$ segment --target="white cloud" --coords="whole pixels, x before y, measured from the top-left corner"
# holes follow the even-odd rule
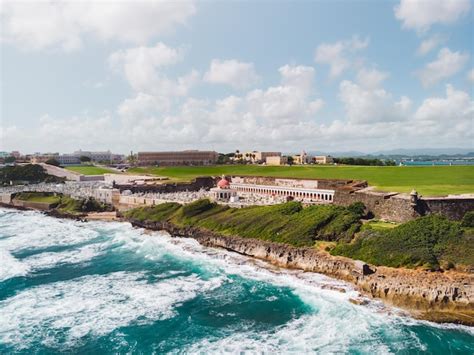
[[[446,97],[434,97],[426,99],[423,102],[416,112],[414,117],[418,120],[449,124],[453,124],[457,121],[468,120],[472,122],[474,111],[474,103],[466,92],[454,89],[452,85],[446,85]]]
[[[379,71],[375,69],[369,69],[363,68],[358,71],[357,76],[357,83],[363,87],[367,89],[374,89],[380,86],[381,83],[388,78],[389,74],[386,72]]]
[[[468,71],[467,75],[467,79],[472,83],[474,83],[474,69],[470,69],[472,70]]]
[[[324,43],[318,46],[315,52],[315,60],[317,63],[328,64],[330,67],[330,77],[333,78],[337,77],[343,73],[347,69],[351,66],[351,55],[355,52],[367,47],[369,43],[369,39],[367,38],[363,40],[359,39],[356,35],[350,40],[340,41],[333,43]]]
[[[439,46],[446,41],[446,37],[439,35],[432,35],[432,36],[422,41],[417,50],[417,55],[418,55],[422,56],[427,54]]]
[[[419,32],[426,32],[433,24],[450,24],[455,22],[463,15],[467,14],[470,8],[470,0],[401,0],[399,4],[394,9],[396,18],[401,21],[404,28],[417,30]]]
[[[138,44],[144,44],[156,37],[171,31],[177,26],[186,24],[187,20],[196,12],[194,1],[168,1],[150,0],[137,2],[108,0],[98,1],[93,0],[75,1],[71,0],[49,1],[44,0],[24,2],[23,1],[2,1],[0,13],[0,19],[2,23],[2,40],[25,49],[35,50],[58,47],[67,50],[76,50],[82,46],[84,37],[91,34],[101,40],[117,40],[123,42]]]
[[[313,67],[300,65],[295,66],[286,65],[279,68],[279,71],[282,78],[282,85],[294,87],[299,89],[304,92],[308,92],[312,89],[314,81],[315,71]]]
[[[190,88],[196,84],[199,79],[199,73],[194,70],[184,76],[180,77],[175,80],[170,79],[161,72],[162,68],[179,62],[183,57],[183,51],[178,49],[171,48],[162,43],[158,43],[155,47],[140,47],[117,51],[109,56],[109,63],[112,69],[123,73],[130,85],[136,92],[151,93],[155,95],[172,96],[183,96],[187,94]]]
[[[442,48],[439,52],[436,60],[427,64],[418,74],[419,77],[422,83],[425,87],[431,86],[444,79],[446,79],[452,76],[461,70],[467,62],[470,54],[458,52],[452,52],[447,48]]]
[[[357,123],[386,122],[401,121],[407,118],[411,105],[411,101],[406,97],[401,97],[398,103],[394,101],[391,94],[383,89],[366,89],[350,81],[346,80],[340,83],[339,97],[343,103],[345,108],[347,118],[350,122]]]
[[[256,73],[253,63],[240,62],[234,59],[227,60],[212,59],[209,70],[204,74],[204,80],[210,83],[219,84],[225,84],[237,89],[242,89],[250,87],[259,82],[259,77]]]

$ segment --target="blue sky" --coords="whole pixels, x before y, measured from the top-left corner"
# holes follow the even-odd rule
[[[1,113],[0,150],[20,150],[24,152],[110,149],[119,152],[134,150],[213,149],[220,151],[247,149],[343,151],[358,150],[366,152],[396,148],[454,147],[473,148],[473,82],[473,2],[468,0],[349,1],[165,2],[157,1],[131,2],[101,1],[16,2],[5,0],[0,10],[1,32]]]

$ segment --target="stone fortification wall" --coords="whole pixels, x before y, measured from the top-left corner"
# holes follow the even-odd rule
[[[404,222],[420,216],[420,215],[411,204],[409,196],[400,194],[377,193],[368,191],[363,191],[349,192],[336,190],[334,198],[334,204],[344,206],[348,206],[356,202],[361,202],[366,206],[367,210],[373,214],[375,218],[388,220],[396,222]]]
[[[212,177],[198,177],[193,181],[189,183],[177,183],[155,184],[117,184],[114,186],[121,191],[129,190],[133,193],[170,193],[175,192],[194,191],[198,191],[202,189],[209,189],[215,186],[215,179]]]
[[[448,196],[444,198],[422,198],[419,202],[417,208],[422,215],[430,214],[435,213],[441,214],[451,219],[456,220],[461,220],[467,211],[474,211],[474,198],[457,198]]]
[[[454,220],[461,220],[466,212],[474,210],[474,198],[452,197],[442,197],[418,198],[416,203],[412,203],[410,196],[406,194],[373,192],[373,191],[362,190],[349,192],[336,190],[334,198],[334,204],[338,205],[347,206],[355,202],[362,202],[371,213],[377,218],[397,222],[405,222],[421,216],[432,214],[439,214]]]

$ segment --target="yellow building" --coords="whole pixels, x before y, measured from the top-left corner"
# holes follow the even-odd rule
[[[275,166],[284,165],[288,163],[288,159],[287,157],[279,156],[267,156],[265,160],[267,166],[268,165]]]

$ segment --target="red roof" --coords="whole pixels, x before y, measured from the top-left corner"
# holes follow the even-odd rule
[[[229,181],[224,178],[222,178],[217,184],[218,187],[221,188],[229,188],[230,186],[230,185]]]

